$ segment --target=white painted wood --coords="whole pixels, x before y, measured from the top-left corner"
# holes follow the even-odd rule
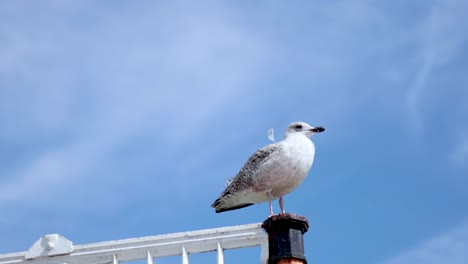
[[[152,256],[150,252],[151,251],[147,251],[147,264],[154,264],[154,261]]]
[[[56,263],[79,264],[90,264],[115,263],[130,261],[147,259],[149,251],[152,258],[182,255],[182,247],[187,253],[194,254],[218,250],[218,243],[222,245],[222,249],[226,250],[238,248],[261,246],[267,249],[262,249],[262,264],[265,258],[264,253],[268,254],[268,250],[267,235],[261,227],[261,223],[256,224],[251,224],[194,231],[127,239],[95,243],[79,245],[74,246],[72,252],[65,255],[59,255],[52,257],[44,256],[28,260],[25,259],[27,252],[23,252],[0,255],[0,264],[47,264]]]
[[[186,247],[182,247],[182,264],[189,264],[188,255],[185,248]]]
[[[260,246],[261,246],[261,259],[260,263],[263,264],[267,263],[268,262],[269,254],[269,246],[268,239],[266,236],[263,240],[263,241]]]
[[[224,264],[224,256],[223,247],[222,249],[221,245],[219,241],[217,244],[217,264]]]
[[[34,243],[34,244],[26,253],[24,257],[27,259],[33,259],[38,257],[62,255],[71,253],[73,250],[73,243],[69,240],[62,236],[57,234],[49,234],[44,236]]]

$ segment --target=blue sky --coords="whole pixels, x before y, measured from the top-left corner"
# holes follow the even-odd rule
[[[234,1],[98,1],[0,1],[0,237],[0,253],[25,251],[43,234],[60,233],[77,244],[249,223],[262,222],[268,215],[268,203],[216,215],[210,205],[223,189],[225,180],[235,175],[251,153],[269,142],[266,135],[268,129],[275,128],[277,140],[291,121],[302,121],[326,127],[327,131],[312,138],[316,146],[315,161],[308,178],[297,190],[285,197],[285,210],[308,217],[311,229],[305,236],[306,255],[312,263],[407,264],[466,263],[468,256],[468,31],[468,2],[464,1],[300,1],[284,3],[277,1],[238,2]],[[257,264],[258,252],[240,251],[227,256]]]

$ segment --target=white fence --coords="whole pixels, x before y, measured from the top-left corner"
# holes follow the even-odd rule
[[[71,241],[57,234],[44,236],[40,239],[26,252],[13,253],[0,255],[0,264],[103,264],[108,263],[117,264],[121,262],[139,260],[147,260],[147,264],[158,264],[158,258],[172,256],[181,256],[181,264],[189,264],[189,254],[216,251],[217,264],[224,264],[224,256],[223,251],[231,249],[261,246],[260,264],[266,263],[268,258],[268,237],[262,228],[261,223],[252,224],[193,231],[111,241],[79,245],[73,245]]]

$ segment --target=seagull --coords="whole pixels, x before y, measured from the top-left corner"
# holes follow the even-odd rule
[[[292,191],[300,185],[306,177],[313,163],[315,152],[315,147],[313,142],[308,138],[314,134],[322,132],[326,129],[322,127],[313,127],[304,122],[293,122],[288,126],[283,140],[273,144],[268,145],[256,151],[247,161],[235,177],[227,181],[227,186],[218,199],[211,205],[217,213],[243,208],[258,203],[269,201],[270,209],[270,216],[274,215],[272,203],[274,199],[279,198],[279,205],[282,213],[285,214],[284,203],[284,196]]]

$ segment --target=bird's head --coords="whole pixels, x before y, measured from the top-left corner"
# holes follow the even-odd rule
[[[288,127],[285,134],[285,137],[288,137],[290,135],[297,134],[301,134],[306,136],[309,137],[316,133],[320,133],[326,130],[322,127],[313,127],[304,122],[292,122]]]

